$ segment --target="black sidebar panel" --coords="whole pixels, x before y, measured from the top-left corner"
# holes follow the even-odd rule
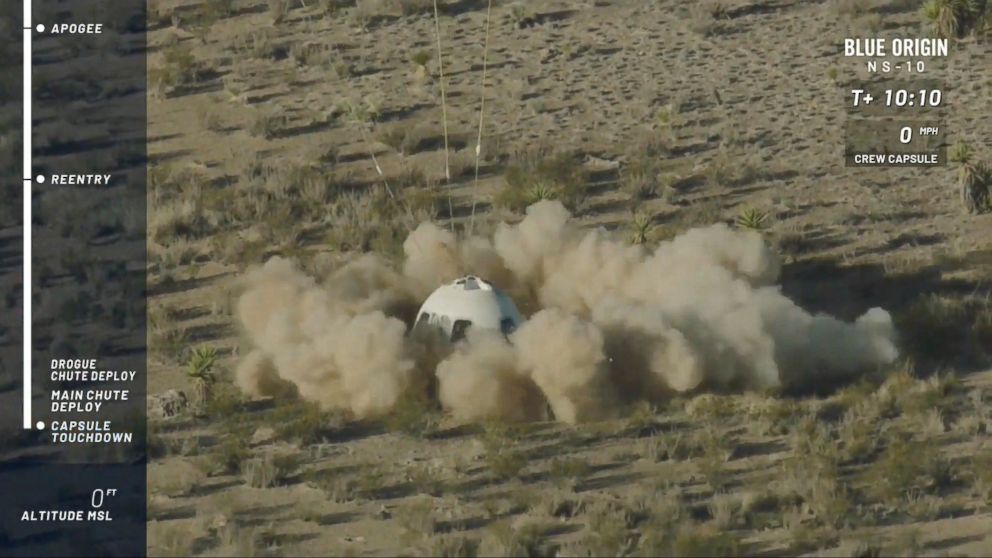
[[[30,23],[25,20],[20,0],[3,2],[3,50],[2,101],[4,196],[0,227],[0,287],[3,293],[0,388],[0,556],[138,556],[146,553],[146,459],[145,455],[146,329],[145,286],[146,256],[146,66],[145,9],[144,0],[34,0]],[[21,166],[21,125],[23,118],[21,37],[26,24],[32,26],[32,169]],[[24,250],[22,204],[25,183],[31,186],[32,300],[22,299]],[[22,323],[29,303],[33,327],[30,383],[24,381]],[[25,405],[24,390],[30,390],[30,406]]]

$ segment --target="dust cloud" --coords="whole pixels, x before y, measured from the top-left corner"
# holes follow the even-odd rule
[[[806,387],[853,376],[896,360],[896,333],[888,313],[875,307],[852,323],[805,311],[783,295],[777,284],[781,262],[758,233],[732,229],[722,224],[693,229],[650,250],[615,239],[607,231],[579,229],[561,203],[540,201],[518,224],[501,224],[490,238],[460,236],[429,223],[421,224],[404,243],[405,259],[399,272],[371,254],[343,266],[320,283],[277,257],[246,275],[237,315],[255,349],[240,362],[236,383],[249,394],[263,395],[290,384],[304,398],[366,418],[388,412],[406,391],[432,385],[439,404],[458,419],[469,420],[496,417],[514,421],[554,419],[574,423],[612,417],[639,400],[658,401],[680,393],[702,390],[771,390]],[[435,335],[407,332],[415,307],[437,286],[468,273],[484,276],[511,294],[528,318],[511,336],[476,329],[454,346]]]

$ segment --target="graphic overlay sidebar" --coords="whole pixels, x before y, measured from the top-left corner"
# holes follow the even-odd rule
[[[847,110],[845,164],[849,167],[939,167],[947,164],[947,131],[944,122],[949,99],[947,87],[939,77],[942,64],[948,55],[951,45],[949,39],[930,37],[904,37],[890,38],[868,37],[850,37],[843,41],[844,62],[854,62],[860,71],[860,77],[844,87],[845,103]]]
[[[0,556],[138,556],[146,552],[146,95],[146,43],[144,0],[35,0],[19,6],[5,2],[4,26],[11,38],[23,36],[22,48],[30,46],[22,69],[7,51],[6,81],[24,80],[3,85],[5,117],[14,113],[24,132],[15,124],[4,128],[28,145],[20,170],[15,198],[4,202],[17,208],[3,213],[4,286],[7,295],[0,408],[2,419]],[[12,323],[11,315],[30,322],[30,329]],[[29,278],[31,289],[24,291],[22,278]]]

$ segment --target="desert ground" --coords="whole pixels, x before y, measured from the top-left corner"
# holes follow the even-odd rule
[[[929,32],[916,1],[772,0],[705,2],[662,0],[493,1],[445,0],[435,20],[432,2],[371,0],[160,0],[149,7],[149,395],[182,391],[189,402],[149,422],[149,553],[167,556],[431,555],[436,556],[819,555],[992,555],[992,236],[992,215],[965,213],[957,190],[957,167],[864,169],[844,167],[845,92],[853,84],[884,79],[839,54],[844,36],[918,36]],[[463,234],[521,221],[527,204],[547,198],[563,201],[581,228],[599,228],[648,250],[695,227],[719,223],[758,232],[781,259],[781,291],[803,308],[851,321],[873,306],[891,312],[899,341],[899,359],[840,382],[788,390],[696,390],[627,407],[615,417],[588,422],[462,420],[432,405],[400,404],[384,416],[365,418],[290,395],[250,398],[234,385],[235,370],[253,348],[235,314],[246,271],[278,254],[318,279],[363,252],[399,262],[405,236],[424,220]],[[953,141],[965,141],[987,160],[992,148],[992,46],[969,35],[953,42],[949,58],[928,60],[928,76],[943,82],[949,105],[939,114]],[[526,173],[545,173],[548,182],[528,181]],[[476,157],[483,97],[482,147]]]

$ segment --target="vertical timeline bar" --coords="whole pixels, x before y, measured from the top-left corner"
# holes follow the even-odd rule
[[[23,44],[23,86],[22,101],[23,105],[22,126],[22,150],[24,179],[23,183],[22,236],[23,247],[22,264],[23,271],[22,312],[23,372],[23,429],[32,429],[32,265],[32,187],[34,178],[32,164],[32,32],[32,0],[23,0],[24,39]]]

